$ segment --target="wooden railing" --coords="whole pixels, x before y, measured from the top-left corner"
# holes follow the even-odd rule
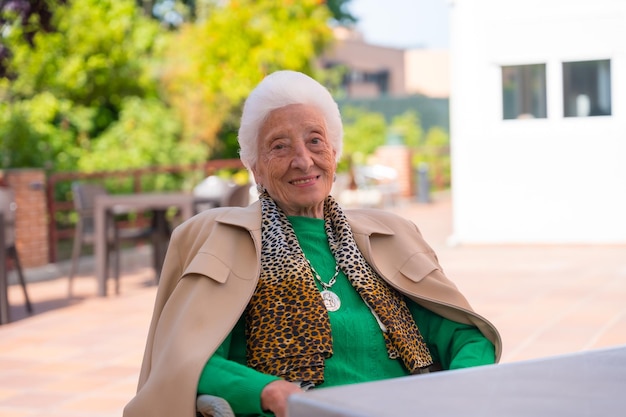
[[[145,190],[143,184],[146,177],[167,174],[180,178],[184,177],[191,178],[191,182],[196,184],[207,176],[212,175],[221,170],[240,170],[244,168],[242,163],[239,159],[210,160],[204,163],[179,166],[167,166],[115,171],[105,171],[89,173],[70,172],[56,173],[47,176],[46,195],[48,214],[49,261],[55,263],[58,259],[58,244],[61,239],[68,239],[74,236],[74,227],[60,227],[59,217],[63,214],[73,213],[74,205],[71,197],[70,188],[71,183],[75,181],[97,181],[110,183],[114,180],[123,181],[132,181],[131,189],[124,188],[122,192],[140,193],[153,190]],[[111,193],[120,193],[118,189],[112,189]],[[158,191],[168,191],[162,189]]]

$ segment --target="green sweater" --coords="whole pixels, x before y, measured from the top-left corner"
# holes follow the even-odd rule
[[[341,309],[329,313],[333,342],[333,356],[325,361],[325,382],[318,387],[327,387],[399,377],[409,375],[401,361],[389,359],[381,331],[372,313],[341,271],[332,290],[341,298]],[[230,334],[207,363],[201,375],[197,393],[215,395],[225,398],[238,416],[255,415],[272,415],[263,412],[260,403],[260,395],[263,388],[278,377],[263,374],[246,366],[245,322],[242,316]],[[495,363],[494,346],[475,327],[447,320],[407,299],[410,310],[429,348],[435,362],[440,362],[444,369],[454,369]],[[324,228],[324,220],[305,217],[289,217],[303,252],[326,283],[335,272],[335,260],[330,250]]]

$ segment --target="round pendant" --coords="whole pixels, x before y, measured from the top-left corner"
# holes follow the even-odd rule
[[[323,290],[325,291],[321,291],[321,294],[324,304],[328,311],[333,312],[339,310],[340,306],[341,306],[341,302],[338,296],[334,292],[327,290]]]

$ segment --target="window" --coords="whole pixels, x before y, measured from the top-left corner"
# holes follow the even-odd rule
[[[536,118],[547,118],[546,90],[546,64],[533,64],[531,65],[503,66],[502,73],[503,119]]]
[[[365,84],[375,86],[379,95],[388,94],[390,74],[388,70],[383,70],[371,72],[357,70],[353,69],[344,76],[343,83],[344,88],[348,89],[350,85],[361,84]]]
[[[611,69],[610,60],[599,60],[595,61],[590,61],[568,62],[563,63],[563,85],[564,117],[582,117],[606,115],[611,115]]]

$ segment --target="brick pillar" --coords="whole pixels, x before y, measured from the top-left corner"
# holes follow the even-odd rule
[[[48,264],[49,243],[47,223],[48,215],[45,192],[45,183],[46,179],[45,172],[39,169],[11,169],[0,172],[1,182],[14,190],[17,207],[16,212],[16,246],[23,268],[42,266]]]
[[[374,156],[377,163],[396,169],[398,176],[399,193],[401,197],[411,197],[414,193],[414,178],[412,166],[412,153],[411,149],[403,145],[386,145],[378,148],[377,149]]]

